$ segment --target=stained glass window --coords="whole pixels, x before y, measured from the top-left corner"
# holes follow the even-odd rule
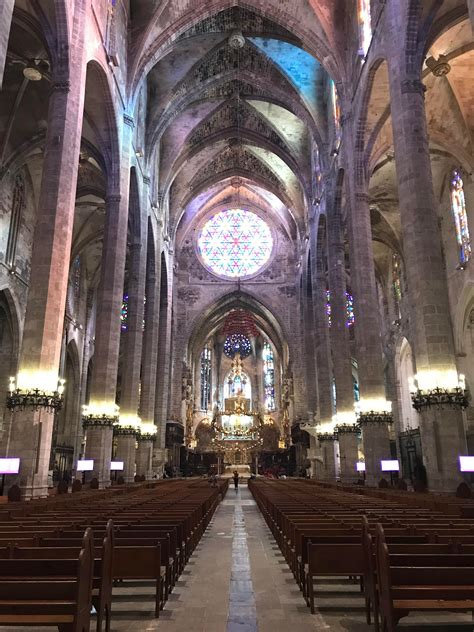
[[[207,345],[201,353],[201,368],[200,372],[201,382],[201,410],[208,410],[211,402],[211,391],[212,351]]]
[[[120,319],[121,317],[121,330],[125,333],[128,329],[128,316],[129,298],[127,293],[123,297],[121,312]]]
[[[251,343],[248,337],[242,334],[232,334],[226,338],[224,345],[224,352],[226,356],[233,359],[238,352],[241,358],[243,359],[249,356],[252,350]]]
[[[78,307],[77,302],[80,298],[81,284],[81,260],[80,255],[77,255],[73,261],[72,270],[73,273],[72,276],[74,296],[76,303],[76,310]]]
[[[263,348],[263,358],[264,380],[264,385],[265,407],[266,411],[271,411],[275,410],[275,370],[273,349],[269,343],[265,341]]]
[[[226,381],[225,388],[225,397],[234,397],[241,396],[249,400],[251,396],[251,384],[248,375],[242,372],[240,375],[233,375],[230,373]]]
[[[354,301],[353,297],[350,292],[346,291],[346,325],[349,329],[354,325],[355,321],[354,308]],[[331,315],[332,311],[331,304],[331,295],[330,290],[326,290],[326,315],[327,313],[329,327],[331,327]]]
[[[14,266],[16,257],[16,251],[19,232],[20,231],[21,217],[25,202],[24,195],[24,183],[22,175],[18,174],[15,179],[15,183],[13,193],[12,208],[7,245],[5,257],[5,261],[8,266]]]
[[[314,142],[313,151],[313,160],[314,180],[313,193],[314,197],[319,197],[321,193],[322,185],[322,175],[320,155],[318,145]]]
[[[359,45],[360,43],[359,53],[362,57],[366,57],[371,42],[372,36],[370,0],[358,0],[358,13],[359,35]]]
[[[456,234],[459,251],[459,258],[462,265],[469,261],[471,254],[471,246],[468,223],[463,181],[459,170],[453,172],[451,183],[451,201],[455,222]]]
[[[199,253],[205,265],[218,275],[232,278],[245,277],[257,273],[269,260],[273,246],[273,241],[270,229],[266,222],[253,212],[240,209],[229,209],[218,213],[210,218],[201,229],[198,239],[198,245]]]
[[[340,144],[342,135],[341,124],[341,116],[340,103],[338,94],[335,82],[331,80],[331,97],[333,112],[333,117],[335,133],[335,145],[338,149]]]
[[[392,257],[392,284],[395,307],[397,314],[400,315],[400,304],[402,297],[401,272],[401,259],[398,253],[394,253]]]

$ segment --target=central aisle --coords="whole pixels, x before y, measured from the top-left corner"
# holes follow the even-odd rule
[[[273,539],[245,484],[237,493],[231,487],[215,515],[209,529],[203,538],[161,615],[158,623],[145,626],[147,630],[161,630],[171,632],[184,632],[189,629],[195,632],[301,632],[330,629],[319,615],[310,615],[292,575],[277,549]]]

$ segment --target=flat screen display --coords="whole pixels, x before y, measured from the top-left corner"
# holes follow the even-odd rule
[[[474,472],[474,456],[461,456],[459,457],[460,465],[460,471],[463,472]]]
[[[20,458],[14,457],[8,458],[0,458],[0,475],[5,474],[19,474]]]
[[[365,472],[366,470],[366,466],[365,462],[357,462],[356,465],[356,470],[359,472]]]
[[[111,461],[110,468],[111,471],[123,471],[124,469],[124,462],[122,461]]]
[[[78,460],[77,465],[77,471],[80,472],[88,471],[92,471],[94,466],[94,461],[92,460]]]
[[[399,464],[398,460],[382,460],[381,463],[381,470],[385,472],[398,472],[399,470]]]

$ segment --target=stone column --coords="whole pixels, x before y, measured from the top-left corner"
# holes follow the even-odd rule
[[[0,7],[0,90],[2,87],[3,78],[7,51],[12,18],[15,0],[2,0]]]
[[[23,393],[38,389],[52,394],[57,388],[74,216],[76,187],[83,112],[86,69],[85,59],[86,49],[84,40],[86,15],[85,2],[78,2],[74,18],[74,36],[70,43],[70,74],[75,78],[71,83],[68,76],[54,76],[48,111],[48,122],[41,185],[38,204],[37,220],[34,233],[29,291],[16,387]],[[38,410],[27,408],[14,412],[7,456],[20,457],[20,474],[15,482],[19,485],[25,498],[46,496],[54,414],[46,408]],[[0,29],[10,22],[2,11],[12,3],[8,0],[0,11]]]
[[[361,399],[360,404],[360,420],[363,432],[363,445],[366,464],[366,485],[377,485],[381,477],[380,460],[390,457],[389,424],[392,420],[391,411],[391,402],[387,402],[384,383],[384,371],[379,308],[377,298],[368,191],[368,185],[363,174],[365,169],[363,156],[356,148],[351,118],[346,118],[344,142],[350,207],[347,216],[351,270],[352,293],[354,297],[355,329],[355,337]]]
[[[138,445],[136,453],[136,473],[140,476],[145,475],[147,481],[153,478],[152,460],[153,456],[153,439],[146,435],[142,435],[138,437]]]
[[[314,337],[316,352],[317,376],[317,385],[308,385],[308,388],[317,388],[318,398],[319,420],[321,424],[332,424],[333,409],[332,404],[332,381],[331,358],[329,339],[329,330],[326,309],[326,273],[323,258],[326,251],[325,236],[315,234],[316,228],[313,223],[311,233],[311,251],[312,285],[315,331]]]
[[[336,385],[336,428],[338,432],[342,482],[352,482],[358,478],[356,467],[358,459],[358,450],[357,429],[354,405],[354,393],[349,332],[347,324],[347,310],[345,257],[341,211],[341,202],[342,190],[338,189],[332,207],[328,216],[328,258],[329,282],[331,305],[331,325],[330,334],[333,365],[333,373]]]
[[[358,433],[359,429],[356,425],[338,426],[338,434],[340,461],[340,477],[342,483],[352,483],[359,479],[356,467],[358,460]]]
[[[137,430],[132,427],[128,429],[122,426],[114,429],[114,435],[116,435],[117,446],[116,455],[116,461],[124,461],[124,468],[122,473],[125,483],[134,483],[136,450],[137,438]]]
[[[474,0],[467,0],[469,14],[471,23],[471,27],[474,34]]]
[[[305,360],[306,376],[306,381],[307,385],[316,385],[317,383],[315,344],[315,326],[314,319],[312,278],[311,261],[306,275],[303,278],[303,321],[302,325],[303,333],[303,339],[304,347],[303,352]],[[312,415],[316,412],[317,406],[317,388],[306,388],[306,410]]]
[[[127,331],[122,333],[124,340],[120,411],[120,424],[138,423],[138,414],[140,390],[140,377],[142,361],[143,331],[144,304],[146,267],[146,234],[142,243],[133,243],[130,250],[130,270],[128,288],[128,308]]]
[[[90,403],[87,411],[88,425],[86,444],[86,459],[94,459],[94,469],[92,475],[98,479],[100,488],[110,485],[110,465],[113,433],[112,424],[118,420],[118,411],[116,405],[116,388],[121,328],[120,315],[126,255],[129,201],[131,137],[132,135],[133,121],[125,115],[122,134],[119,181],[115,190],[110,191],[106,201],[106,213],[100,285],[98,290],[97,303],[96,337]]]
[[[459,385],[450,312],[447,281],[442,250],[438,216],[433,186],[424,98],[425,88],[421,79],[421,60],[409,63],[401,50],[399,34],[404,18],[396,0],[390,0],[387,4],[385,17],[388,34],[391,108],[405,266],[408,291],[411,298],[409,319],[413,334],[413,344],[419,389],[426,392],[438,387],[444,390],[451,390]],[[423,460],[427,471],[429,488],[434,491],[454,491],[462,478],[458,468],[458,455],[467,454],[466,442],[461,409],[433,406],[420,414],[420,428],[423,450]]]
[[[336,448],[335,444],[336,438],[334,434],[320,434],[318,437],[321,448],[323,460],[323,466],[320,471],[319,475],[319,479],[334,482],[336,481]]]
[[[168,413],[169,389],[171,362],[171,338],[172,324],[171,320],[172,312],[172,288],[167,277],[165,282],[163,283],[160,290],[159,327],[158,356],[158,366],[156,386],[155,421],[158,427],[158,433],[155,448],[158,450],[165,450],[166,425]],[[161,274],[163,282],[165,270],[161,269]]]
[[[145,329],[142,356],[142,377],[140,407],[140,415],[143,423],[155,423],[155,414],[156,392],[158,361],[159,331],[160,321],[159,317],[160,295],[161,265],[161,235],[158,236],[156,243],[150,244],[150,234],[147,260],[146,281]],[[159,473],[166,459],[163,450],[155,449],[153,459],[153,471]]]

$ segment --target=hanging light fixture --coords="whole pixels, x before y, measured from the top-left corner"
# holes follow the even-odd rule
[[[28,81],[32,81],[37,82],[42,80],[43,75],[40,69],[37,64],[37,60],[30,60],[23,69],[23,75]]]

